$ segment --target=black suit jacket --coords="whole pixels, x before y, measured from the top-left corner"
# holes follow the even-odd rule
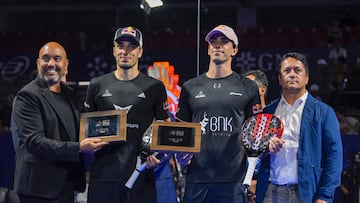
[[[79,152],[78,134],[79,130],[79,114],[73,102],[70,103],[71,112],[62,112],[53,94],[48,88],[45,82],[37,78],[22,88],[17,94],[12,116],[16,126],[16,132],[18,135],[18,143],[16,151],[16,161],[14,177],[14,189],[17,193],[45,198],[56,198],[60,193],[66,180],[72,182],[76,190],[80,191],[84,191],[85,187],[85,171],[82,156]],[[71,88],[61,84],[61,91],[65,94],[69,101],[74,97]],[[72,120],[75,120],[75,132],[68,132],[67,127]],[[68,119],[73,116],[74,119]]]

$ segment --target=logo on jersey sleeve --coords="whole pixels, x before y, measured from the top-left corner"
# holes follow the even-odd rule
[[[234,92],[230,92],[229,95],[236,96],[242,96],[243,94],[242,93]]]
[[[144,93],[145,92],[142,92],[136,96],[139,98],[144,98],[145,100],[146,97]]]

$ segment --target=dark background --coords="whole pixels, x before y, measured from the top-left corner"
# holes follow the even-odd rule
[[[164,0],[164,7],[152,9],[149,15],[140,9],[140,0],[0,0],[0,110],[6,108],[6,95],[13,94],[35,76],[36,66],[35,62],[40,46],[49,41],[58,41],[66,48],[70,62],[69,81],[74,82],[74,88],[79,92],[78,103],[82,104],[86,86],[77,86],[78,81],[88,81],[93,77],[109,72],[114,69],[114,61],[112,55],[113,34],[118,27],[135,26],[142,31],[144,39],[144,55],[140,62],[140,69],[145,72],[147,67],[157,61],[168,61],[175,67],[175,71],[180,77],[179,84],[206,71],[208,66],[207,45],[204,40],[205,34],[218,24],[226,24],[234,28],[240,39],[239,52],[233,61],[234,70],[240,73],[247,70],[259,68],[265,72],[269,80],[269,101],[278,96],[279,92],[276,69],[281,55],[287,52],[296,51],[304,53],[308,58],[310,65],[310,83],[319,85],[322,99],[345,115],[360,119],[360,48],[360,0],[354,0],[205,0],[201,1],[199,11],[197,0]],[[332,104],[329,99],[331,93],[328,87],[329,78],[326,72],[333,67],[328,63],[322,66],[317,63],[321,58],[328,62],[328,55],[332,45],[328,43],[327,29],[335,20],[342,21],[349,14],[354,22],[350,38],[345,36],[342,42],[348,53],[346,64],[347,73],[343,78],[349,80],[347,84],[339,84],[340,88],[336,96],[339,100],[337,104]],[[0,132],[0,158],[3,163],[0,167],[0,186],[8,186],[13,160],[13,150],[9,134]],[[344,147],[344,166],[351,155],[358,151],[359,133],[348,135],[343,134]]]

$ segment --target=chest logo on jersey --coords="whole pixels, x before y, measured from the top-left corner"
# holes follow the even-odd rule
[[[204,98],[207,96],[201,91],[199,91],[199,92],[195,97],[195,99]]]
[[[242,96],[243,94],[242,93],[234,92],[230,92],[229,95],[238,96]]]
[[[107,89],[105,91],[101,96],[102,97],[108,97],[112,96],[111,92]]]
[[[145,94],[144,93],[144,92],[141,93],[136,96],[139,98],[146,98]]]
[[[113,106],[115,109],[116,110],[127,110],[125,111],[129,112],[133,105],[129,105],[124,107],[118,106],[120,105],[113,104]]]
[[[84,103],[85,108],[89,109],[90,107],[90,105],[85,102]]]
[[[220,89],[222,85],[220,84],[222,83],[214,83],[213,86],[214,89]]]
[[[232,120],[233,122],[233,117],[219,116],[214,116],[208,117],[207,113],[205,112],[204,111],[203,118],[200,122],[201,126],[202,135],[206,135],[205,134],[212,136],[231,136],[231,134],[233,131],[233,127]],[[206,132],[207,130],[207,125],[210,132]]]
[[[203,117],[204,118],[200,121],[201,127],[202,136],[203,135],[207,134],[206,133],[206,126],[208,125],[209,119],[207,118],[207,114],[205,111]]]

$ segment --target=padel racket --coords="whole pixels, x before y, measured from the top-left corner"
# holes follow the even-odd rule
[[[151,155],[150,147],[152,140],[152,124],[150,124],[150,125],[144,133],[142,139],[140,149],[140,156],[145,159],[147,156]],[[135,168],[130,177],[127,181],[125,185],[127,188],[132,189],[136,181],[140,175],[146,168],[146,163],[144,162],[139,166]],[[160,159],[164,157],[164,153],[160,153],[156,152],[152,154],[155,155],[158,159]]]
[[[262,158],[269,154],[269,150],[268,150],[270,138],[275,137],[281,138],[284,128],[282,121],[276,116],[272,114],[265,113],[261,113],[252,116],[245,121],[242,127],[240,134],[243,143],[248,156],[247,160],[248,162],[248,166],[245,178],[242,184],[247,188],[251,185],[251,181],[255,170],[256,165],[259,163]]]

